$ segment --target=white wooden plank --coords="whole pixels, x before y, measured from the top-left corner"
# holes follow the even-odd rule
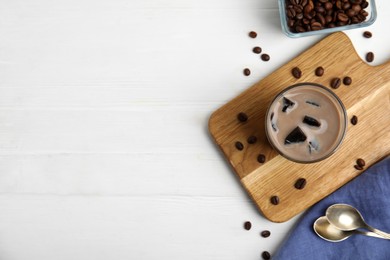
[[[3,211],[0,215],[0,254],[3,259],[23,260],[28,259],[58,259],[105,259],[145,259],[149,260],[158,259],[259,259],[262,250],[274,251],[277,243],[285,236],[293,221],[282,224],[271,224],[258,216],[251,206],[243,207],[243,201],[239,199],[192,197],[181,197],[163,196],[147,198],[142,196],[138,198],[118,196],[114,197],[86,196],[4,196],[0,197],[0,207]],[[258,233],[267,228],[273,233],[269,239],[262,238]],[[249,231],[243,230],[243,223],[246,219],[252,221],[254,227]]]
[[[0,110],[0,152],[5,153],[34,153],[65,152],[124,153],[182,153],[193,152],[197,153],[214,151],[215,148],[207,131],[207,126],[210,110],[205,107],[199,106],[187,107],[171,106],[166,108],[160,107],[143,111],[121,110],[96,110],[92,109],[84,110]]]
[[[159,196],[177,195],[184,196],[202,196],[236,198],[240,198],[248,204],[250,200],[246,195],[233,172],[228,168],[224,160],[217,154],[172,154],[121,154],[109,153],[101,154],[49,153],[51,154],[0,155],[0,193],[25,194],[93,195]]]

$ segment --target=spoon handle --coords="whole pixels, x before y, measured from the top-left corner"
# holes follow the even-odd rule
[[[387,238],[379,235],[373,232],[365,231],[355,230],[357,231],[357,235],[358,234],[364,235],[377,238],[386,239],[390,239],[390,238]]]
[[[368,225],[367,224],[367,229],[387,239],[390,239],[390,234],[377,229],[372,227]]]

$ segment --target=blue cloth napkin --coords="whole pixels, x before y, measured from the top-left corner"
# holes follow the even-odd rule
[[[272,259],[283,260],[309,260],[313,259],[318,260],[324,259],[347,260],[390,260],[390,240],[381,239],[359,235],[354,235],[344,241],[335,243],[326,241],[317,236],[313,229],[313,222],[320,216],[324,215],[327,208],[332,204],[341,203],[349,204],[357,208],[361,213],[366,222],[370,225],[383,231],[390,233],[390,157],[387,157],[366,170],[365,172],[332,194],[322,200],[309,209],[298,222],[298,223],[274,255]]]

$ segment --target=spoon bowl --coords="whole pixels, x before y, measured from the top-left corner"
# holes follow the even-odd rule
[[[351,231],[343,231],[330,224],[326,216],[321,216],[323,217],[320,217],[314,222],[313,227],[314,230],[317,235],[323,239],[328,241],[331,242],[339,242],[344,240],[350,237],[354,233]]]
[[[362,216],[358,210],[351,206],[346,204],[334,204],[328,208],[326,212],[326,216],[329,222],[333,225],[339,229],[346,231],[354,230],[360,228],[364,227],[367,225],[364,221]]]

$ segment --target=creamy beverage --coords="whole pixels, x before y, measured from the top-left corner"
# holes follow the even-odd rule
[[[346,128],[346,114],[344,106],[334,93],[322,86],[312,83],[303,83],[288,88],[278,95],[274,100],[267,111],[266,120],[266,130],[267,136],[272,146],[283,156],[293,161],[305,163],[314,162],[324,159],[334,152],[341,142],[344,136]]]

